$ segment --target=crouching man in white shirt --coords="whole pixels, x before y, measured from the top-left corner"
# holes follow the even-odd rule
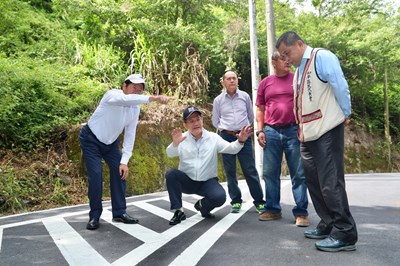
[[[187,131],[183,134],[180,128],[175,128],[172,132],[172,137],[173,141],[166,149],[168,157],[175,157],[179,156],[180,161],[178,169],[169,169],[165,175],[167,188],[169,194],[171,209],[175,211],[173,216],[169,223],[171,225],[176,225],[187,218],[182,207],[182,193],[191,194],[196,194],[204,197],[193,206],[199,211],[204,218],[211,218],[215,217],[210,212],[215,208],[223,205],[226,200],[226,195],[225,191],[218,181],[217,175],[218,169],[218,153],[236,154],[241,150],[247,138],[253,134],[252,128],[249,126],[244,127],[236,136],[237,140],[233,142],[227,142],[216,133],[210,132],[203,128],[203,123],[202,112],[197,108],[193,106],[187,106],[183,113],[183,123]]]

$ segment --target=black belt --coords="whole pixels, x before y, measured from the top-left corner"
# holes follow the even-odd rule
[[[292,127],[297,125],[297,124],[293,122],[294,123],[286,124],[276,124],[272,125],[266,124],[268,126],[275,129],[284,129]]]
[[[240,133],[240,131],[236,131],[226,130],[222,130],[220,131],[231,135],[237,136],[235,135]]]

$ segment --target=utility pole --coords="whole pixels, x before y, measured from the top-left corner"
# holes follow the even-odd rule
[[[273,0],[265,0],[266,12],[266,27],[267,37],[268,57],[268,65],[269,75],[276,73],[273,67],[272,64],[271,56],[275,48],[276,39],[275,32],[274,18],[273,5]]]
[[[258,42],[256,32],[256,5],[255,0],[249,0],[249,16],[250,38],[251,66],[252,88],[252,92],[253,110],[256,115],[256,108],[255,104],[257,95],[257,91],[259,83],[259,71],[258,48]],[[255,160],[256,168],[258,172],[259,176],[262,176],[262,147],[258,144],[256,136],[254,132],[254,140]],[[254,121],[254,129],[257,129],[257,122],[255,116]]]
[[[389,111],[388,88],[387,75],[387,66],[386,61],[385,59],[384,80],[384,121],[385,119],[384,127],[386,144],[387,148],[388,166],[389,171],[391,171],[392,167],[391,142],[390,128]]]

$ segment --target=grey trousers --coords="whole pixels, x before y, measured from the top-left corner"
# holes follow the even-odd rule
[[[312,201],[316,212],[321,220],[316,228],[328,234],[335,239],[343,241],[347,243],[356,243],[358,238],[356,224],[350,212],[347,195],[345,187],[344,170],[344,125],[343,123],[329,131],[316,140],[302,143],[300,149],[307,184]]]

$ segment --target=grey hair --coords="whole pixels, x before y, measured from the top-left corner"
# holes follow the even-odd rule
[[[279,52],[275,50],[272,54],[271,57],[271,58],[273,61],[277,61],[279,59],[280,55],[280,53]]]
[[[274,46],[278,49],[282,43],[286,46],[288,47],[294,45],[296,41],[300,40],[300,41],[304,43],[304,42],[302,39],[296,32],[292,31],[287,31],[281,35],[276,43],[276,46]]]
[[[226,73],[231,72],[235,73],[236,77],[238,75],[235,70],[231,69],[227,69],[227,71],[226,69],[222,77],[221,76],[221,80],[224,80],[225,78]]]

